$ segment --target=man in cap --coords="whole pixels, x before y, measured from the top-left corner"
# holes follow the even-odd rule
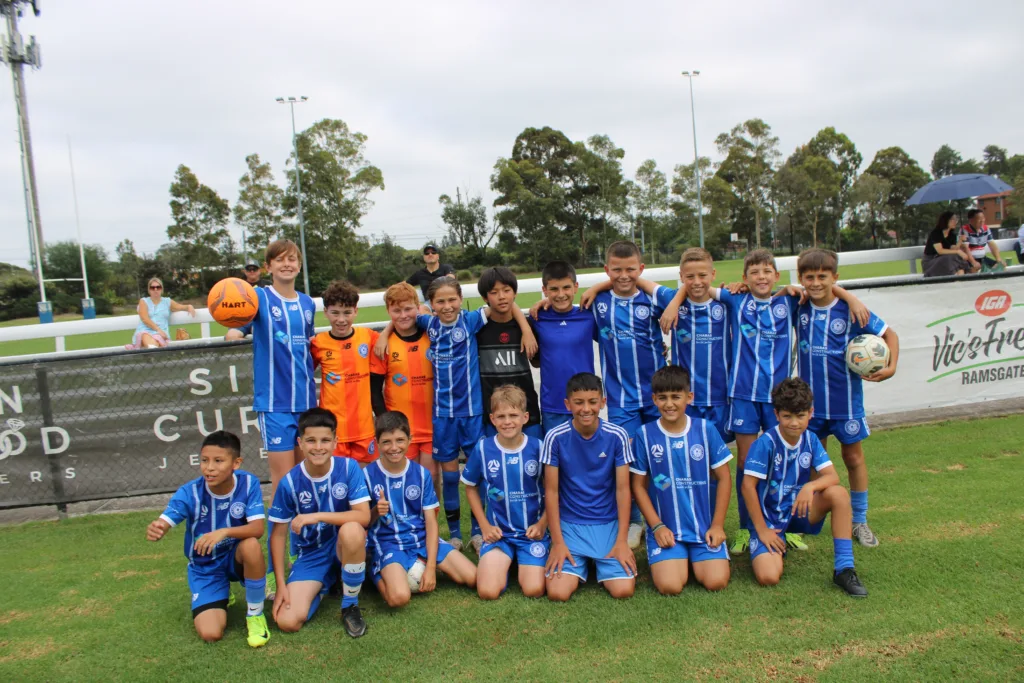
[[[244,279],[253,287],[263,287],[271,284],[269,279],[262,277],[261,265],[254,259],[248,259],[244,267]]]
[[[421,301],[425,302],[427,290],[432,282],[437,278],[450,275],[454,276],[455,272],[454,268],[448,264],[440,264],[439,248],[434,244],[429,242],[423,249],[423,259],[425,266],[409,277],[406,282],[415,287],[419,287],[421,291]]]

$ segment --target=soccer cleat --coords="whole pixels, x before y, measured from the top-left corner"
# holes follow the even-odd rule
[[[463,548],[463,542],[461,538],[455,537],[449,538],[449,542],[453,547],[454,549],[461,552]]]
[[[834,572],[833,582],[847,593],[850,597],[867,597],[868,594],[866,589],[860,581],[858,576],[853,568],[847,568],[835,573]]]
[[[483,538],[481,534],[475,534],[471,536],[470,543],[476,553],[479,557],[483,543]]]
[[[352,605],[342,609],[341,613],[345,629],[348,635],[354,638],[360,637],[366,633],[367,626],[362,616],[358,605]]]
[[[869,547],[877,547],[880,541],[866,523],[854,523],[852,529],[852,535],[862,546]]]
[[[276,574],[272,572],[266,575],[266,579],[265,600],[270,601],[274,601],[276,597]]]
[[[746,529],[739,529],[736,534],[735,539],[729,550],[730,554],[735,556],[740,555],[747,550],[750,540],[750,532]]]
[[[808,550],[808,546],[803,542],[802,534],[790,533],[785,533],[785,540],[788,547],[792,548],[799,551],[804,551]]]
[[[237,600],[235,594],[229,590],[229,595],[226,607],[230,608],[236,604]]]
[[[628,545],[633,551],[640,547],[643,529],[642,525],[638,523],[630,523],[628,528],[627,539]]]
[[[250,647],[256,648],[264,646],[270,638],[270,636],[266,620],[264,614],[253,616],[249,616],[246,618],[248,634],[247,641]]]

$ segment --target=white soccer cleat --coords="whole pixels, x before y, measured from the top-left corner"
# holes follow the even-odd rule
[[[643,529],[642,525],[638,523],[630,523],[627,538],[629,547],[633,550],[636,550],[640,547]]]
[[[479,557],[483,543],[483,538],[481,534],[475,534],[471,536],[470,542],[475,552]]]

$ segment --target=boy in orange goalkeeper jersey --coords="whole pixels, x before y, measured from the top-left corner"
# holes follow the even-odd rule
[[[385,412],[383,389],[386,366],[371,352],[380,334],[368,328],[360,328],[353,325],[358,312],[359,291],[355,286],[343,279],[331,283],[323,294],[324,310],[332,329],[318,334],[311,341],[311,351],[315,363],[321,367],[320,406],[332,412],[337,420],[337,446],[333,455],[351,457],[363,466],[377,459],[377,448],[374,436],[374,415]]]

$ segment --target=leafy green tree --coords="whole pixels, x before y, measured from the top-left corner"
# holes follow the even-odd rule
[[[114,276],[114,292],[117,297],[123,299],[133,298],[137,299],[142,297],[140,278],[144,259],[137,254],[134,244],[131,239],[123,239],[115,248],[115,254],[118,260],[113,264]]]
[[[863,161],[863,157],[857,149],[855,144],[844,134],[837,131],[832,126],[821,129],[805,146],[809,153],[830,160],[840,175],[840,183],[839,192],[831,197],[823,213],[837,235],[850,205],[849,195]]]
[[[797,150],[776,173],[775,181],[785,202],[793,204],[789,212],[791,216],[795,212],[804,216],[810,225],[813,246],[818,246],[818,226],[821,216],[839,197],[842,191],[843,175],[830,159],[812,153],[805,147]]]
[[[213,270],[230,262],[234,254],[233,244],[227,226],[230,219],[230,204],[220,197],[215,190],[199,182],[194,173],[186,165],[179,165],[170,188],[170,206],[173,224],[167,227],[167,234],[176,246],[178,259],[175,270],[182,286],[190,291],[197,286],[205,292],[219,274]]]
[[[936,179],[955,174],[963,162],[962,155],[948,145],[944,144],[934,153],[931,165],[931,170],[932,174]]]
[[[667,215],[669,208],[669,185],[665,174],[657,168],[657,162],[652,159],[646,159],[637,169],[632,187],[632,201],[635,208],[637,225],[640,229],[643,241],[649,242],[650,263],[657,263],[657,245],[666,237]]]
[[[715,140],[717,149],[725,158],[718,170],[718,175],[731,185],[735,194],[753,211],[756,246],[761,246],[761,224],[762,214],[769,202],[768,196],[775,165],[780,156],[777,137],[772,134],[770,125],[760,119],[751,119],[736,126],[728,133],[721,133]]]
[[[351,131],[344,121],[336,119],[323,119],[300,133],[296,139],[301,173],[302,200],[310,283],[314,293],[320,293],[332,279],[344,276],[358,266],[366,262],[370,242],[356,233],[363,218],[372,206],[369,196],[374,190],[384,190],[383,172],[364,157],[366,138],[364,134]],[[283,204],[286,216],[297,218],[297,197],[295,193],[295,154],[289,158],[288,183]],[[284,234],[298,243],[298,225],[290,225]]]
[[[982,162],[982,166],[983,172],[989,175],[1004,176],[1008,170],[1007,159],[1007,150],[996,145],[988,145],[983,149]]]
[[[887,204],[891,189],[891,182],[867,172],[858,177],[851,191],[851,201],[855,209],[864,209],[866,221],[869,228],[874,248],[878,249],[878,231],[883,214],[887,208]]]
[[[886,205],[890,219],[890,229],[895,232],[898,247],[906,233],[913,228],[919,231],[927,222],[928,210],[904,206],[906,202],[914,192],[929,181],[929,175],[901,147],[890,147],[878,151],[866,172],[889,182],[890,190]]]
[[[44,274],[46,279],[69,279],[76,280],[82,278],[81,260],[78,243],[73,241],[61,241],[47,244],[44,253]],[[85,258],[87,275],[92,296],[98,296],[104,292],[108,284],[111,274],[106,251],[99,245],[84,245],[83,249]],[[75,281],[54,283],[57,290],[65,294],[79,297],[84,296],[84,283]]]
[[[626,215],[628,200],[628,192],[624,179],[621,163],[626,151],[616,146],[607,135],[594,135],[587,139],[586,148],[592,156],[585,157],[589,163],[588,174],[590,181],[597,191],[591,195],[592,207],[590,211],[596,221],[595,229],[599,231],[602,251],[620,235],[618,224]]]
[[[477,196],[470,198],[463,204],[461,197],[461,192],[457,192],[457,201],[453,202],[449,195],[445,194],[440,196],[438,200],[442,207],[442,220],[448,228],[447,235],[449,241],[453,244],[457,244],[463,247],[472,247],[478,250],[486,249],[495,236],[498,229],[489,227],[486,210],[481,197]]]
[[[715,173],[714,163],[707,156],[698,159],[700,171],[701,203],[697,201],[697,183],[693,164],[682,164],[675,167],[671,185],[670,207],[674,215],[673,227],[679,234],[677,243],[683,245],[700,245],[699,233],[698,210],[704,210],[703,222],[706,248],[717,258],[722,257],[733,227],[733,215],[739,202],[730,185]]]
[[[246,159],[247,172],[239,179],[239,195],[233,210],[235,222],[246,231],[245,246],[250,253],[257,255],[262,254],[268,244],[279,237],[283,233],[285,222],[282,206],[284,193],[274,180],[270,164],[260,160],[258,154],[250,154]]]

